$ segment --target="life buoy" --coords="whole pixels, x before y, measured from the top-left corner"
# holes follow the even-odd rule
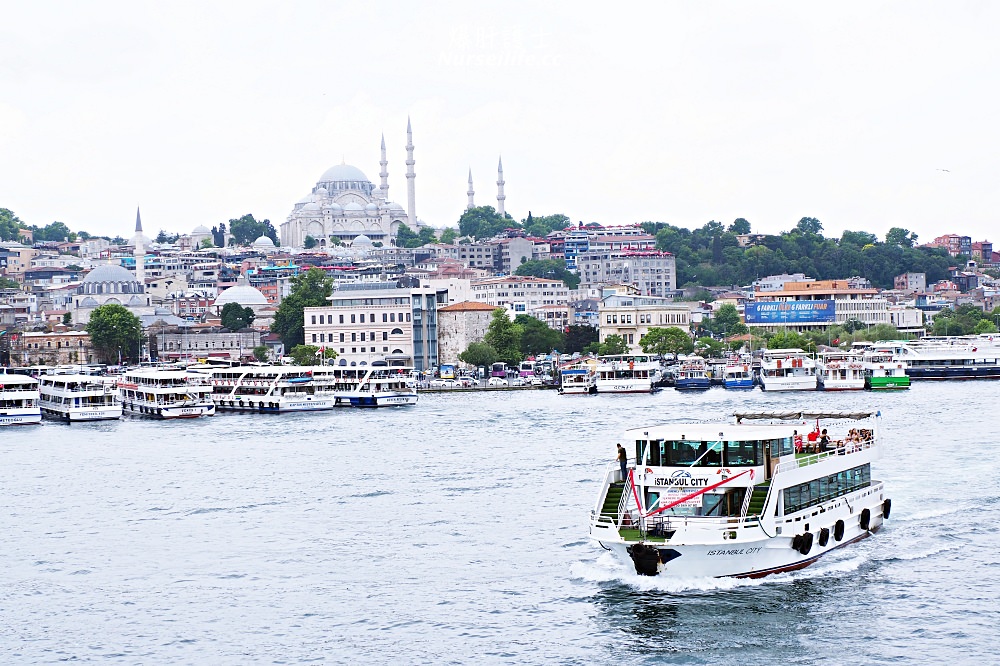
[[[811,550],[813,543],[813,533],[807,532],[802,535],[802,540],[800,544],[799,552],[803,555],[807,555]]]
[[[884,501],[882,507],[882,515],[884,519],[888,519],[891,511],[891,499],[886,498]]]
[[[870,509],[866,508],[861,512],[859,520],[859,524],[862,529],[867,531],[870,527],[870,522],[871,514]]]
[[[834,539],[839,542],[843,539],[845,528],[845,524],[843,520],[839,520],[835,523],[834,532]]]
[[[818,542],[821,547],[826,547],[829,540],[830,534],[830,530],[827,528],[822,528],[819,534]]]

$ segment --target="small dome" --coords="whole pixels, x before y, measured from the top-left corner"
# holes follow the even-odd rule
[[[98,302],[93,297],[87,296],[89,297],[83,299],[80,303],[80,307],[89,308],[94,308],[98,307]]]
[[[351,165],[341,164],[330,168],[321,176],[318,182],[345,181],[353,181],[366,183],[370,182],[363,172],[359,169]]]
[[[193,235],[200,235],[209,234],[212,232],[208,228],[203,225],[198,225],[200,226],[195,227],[191,233]]]
[[[324,186],[320,186],[315,189],[314,194],[315,196],[319,196],[324,197],[329,195],[328,191]]]
[[[370,203],[365,206],[365,210],[367,213],[376,214],[378,213],[378,205],[375,203]]]
[[[371,247],[372,243],[371,239],[367,235],[361,234],[353,239],[352,244],[351,242],[352,247],[356,247],[365,246]]]
[[[270,237],[263,235],[256,239],[253,243],[253,247],[260,247],[271,248],[275,247],[275,244]]]
[[[365,209],[361,205],[355,202],[350,202],[343,207],[346,212],[361,212]]]
[[[333,202],[326,207],[331,213],[336,214],[343,214],[343,208],[339,203]]]
[[[394,202],[390,202],[387,206],[389,210],[396,211],[404,211],[404,208],[399,204]]]
[[[253,305],[262,305],[268,303],[266,297],[257,289],[248,284],[239,284],[229,288],[222,292],[214,301],[214,306],[221,306],[230,303],[236,303],[242,306]]]
[[[305,212],[309,212],[320,213],[321,210],[319,205],[315,201],[311,201],[303,205],[301,210]]]
[[[307,195],[302,198],[296,202],[296,205],[302,205],[307,204],[313,202],[313,198],[312,195]]]
[[[112,264],[102,264],[93,269],[82,281],[84,283],[95,283],[124,282],[131,283],[136,282],[135,276],[129,271],[120,265]]]

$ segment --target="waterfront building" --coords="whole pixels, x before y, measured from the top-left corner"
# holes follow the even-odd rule
[[[691,312],[689,303],[674,303],[671,298],[614,293],[604,297],[601,301],[598,312],[599,330],[599,339],[603,344],[610,335],[620,335],[633,350],[638,352],[640,339],[652,328],[662,328],[677,327],[687,332],[691,324]]]
[[[11,347],[11,364],[26,366],[37,365],[62,365],[94,363],[95,355],[89,334],[83,331],[58,330],[51,332],[24,332]]]
[[[261,344],[262,331],[250,328],[239,331],[230,331],[221,327],[202,325],[200,326],[173,326],[151,331],[150,336],[150,345],[159,360],[172,361],[182,359],[208,358],[238,361],[248,361],[253,359],[253,349]]]
[[[577,255],[576,259],[577,271],[581,279],[580,287],[584,289],[596,288],[606,284],[632,284],[642,295],[666,297],[676,289],[676,258],[669,253],[652,250],[592,250]]]
[[[473,280],[471,284],[472,294],[475,301],[496,307],[504,307],[515,314],[531,314],[534,310],[543,306],[569,304],[569,290],[561,280],[556,280],[525,276],[507,276]]]
[[[458,355],[464,351],[470,343],[483,341],[493,314],[497,308],[480,302],[464,301],[442,307],[438,310],[438,348],[440,364],[459,364]]]
[[[746,307],[753,313],[770,312],[773,308],[759,306],[768,303],[800,303],[804,305],[791,307],[798,313],[794,319],[782,319],[778,316],[746,316],[746,324],[752,327],[780,327],[799,332],[828,327],[835,324],[842,325],[851,319],[869,326],[890,323],[888,300],[875,289],[852,286],[848,280],[809,280],[797,282],[787,281],[780,290],[756,291],[754,302]],[[787,313],[789,308],[778,308]],[[833,314],[829,311],[832,304]]]

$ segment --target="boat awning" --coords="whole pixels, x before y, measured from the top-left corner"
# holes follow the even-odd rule
[[[758,420],[765,419],[788,420],[823,419],[851,419],[858,420],[870,418],[876,416],[880,416],[880,412],[838,412],[834,411],[828,412],[788,411],[784,412],[757,412],[735,413],[734,416],[738,421],[745,419],[754,419]]]

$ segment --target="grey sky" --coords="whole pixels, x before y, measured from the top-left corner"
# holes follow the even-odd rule
[[[618,223],[659,220],[690,227],[744,216],[761,233],[790,228],[802,215],[820,218],[829,236],[846,228],[883,234],[891,225],[910,228],[924,241],[950,231],[995,241],[1000,153],[997,139],[1000,6],[987,2],[707,3],[527,3],[107,2],[8,2],[0,22],[0,203],[31,224],[59,221],[97,233],[126,233],[139,203],[147,230],[189,231],[250,212],[279,225],[325,169],[346,159],[377,182],[380,134],[384,131],[389,152],[390,198],[405,205],[404,146],[407,114],[413,118],[418,217],[435,226],[454,224],[465,206],[468,168],[473,168],[477,203],[495,205],[497,156],[503,153],[508,211],[516,217],[561,212],[576,220]]]

